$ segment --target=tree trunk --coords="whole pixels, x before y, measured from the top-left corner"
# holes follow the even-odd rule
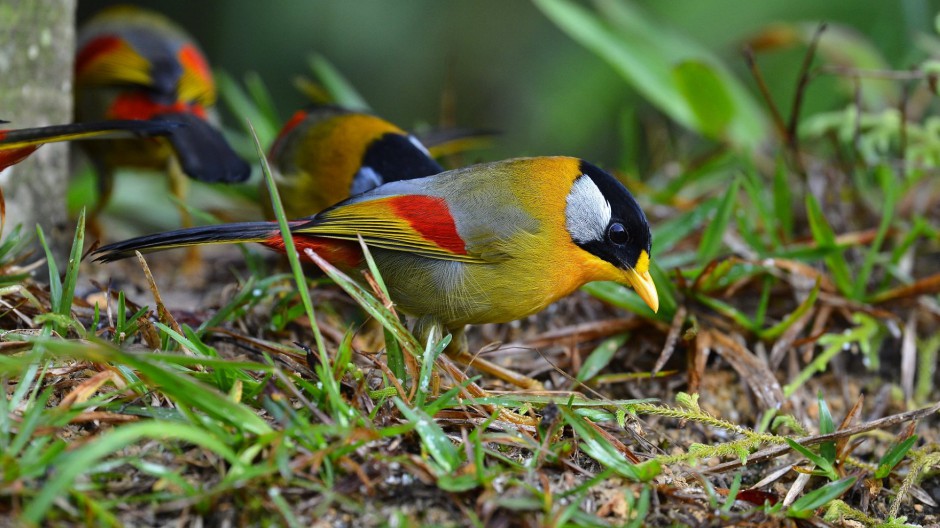
[[[72,122],[72,81],[75,29],[75,0],[3,0],[0,9],[0,85],[0,119],[11,121],[3,128],[23,128]],[[21,223],[26,233],[35,233],[35,224],[40,224],[59,262],[67,254],[73,229],[68,221],[65,196],[68,178],[68,149],[65,143],[45,145],[23,162],[0,173],[0,181],[7,207],[7,227]]]

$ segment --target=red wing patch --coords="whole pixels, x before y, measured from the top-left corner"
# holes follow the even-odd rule
[[[283,126],[271,147],[268,155],[269,159],[274,155],[284,137],[285,137],[292,131],[302,122],[305,120],[308,114],[303,110],[299,110],[293,115],[287,123]]]
[[[111,119],[146,120],[158,115],[170,113],[190,113],[205,120],[206,115],[203,107],[199,105],[188,105],[179,101],[172,104],[163,104],[154,102],[147,94],[138,92],[120,94],[108,111],[107,117]]]
[[[441,198],[416,195],[408,195],[390,198],[388,202],[396,216],[408,222],[414,230],[427,240],[452,253],[462,255],[467,255],[465,243],[457,231],[454,220],[445,201]]]
[[[185,45],[178,51],[178,60],[185,68],[194,72],[202,79],[204,83],[210,86],[213,84],[212,76],[209,67],[202,54],[193,45]]]
[[[75,64],[75,69],[76,73],[81,74],[88,65],[101,56],[114,51],[124,45],[123,41],[120,37],[112,36],[103,36],[94,39],[84,46],[79,52],[76,57]]]
[[[39,145],[31,145],[33,146],[22,147],[14,149],[0,150],[0,171],[18,163],[27,157],[38,148]]]
[[[310,261],[304,251],[306,249],[311,249],[321,257],[340,269],[347,270],[358,267],[362,262],[363,258],[361,250],[358,244],[350,241],[337,240],[294,234],[293,240],[301,259]],[[261,244],[280,253],[284,253],[285,249],[284,241],[280,232],[276,232]]]

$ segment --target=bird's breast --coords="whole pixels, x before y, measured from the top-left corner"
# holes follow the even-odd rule
[[[402,311],[414,316],[432,316],[448,327],[454,328],[467,324],[499,323],[513,321],[540,311],[553,302],[569,294],[583,284],[584,272],[575,262],[562,258],[563,252],[553,254],[537,247],[521,245],[516,252],[505,253],[501,260],[486,263],[464,262],[427,258],[404,252],[381,250],[373,250],[376,262],[390,291],[391,298]]]

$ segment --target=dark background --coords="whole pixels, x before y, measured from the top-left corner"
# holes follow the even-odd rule
[[[278,1],[164,0],[138,3],[168,15],[195,35],[215,67],[241,79],[246,71],[258,71],[273,94],[283,120],[307,101],[292,85],[293,77],[309,72],[308,57],[315,52],[321,54],[351,81],[377,113],[404,127],[437,123],[441,116],[441,96],[447,86],[455,90],[458,126],[499,128],[503,133],[496,147],[478,156],[493,159],[523,155],[567,154],[581,156],[608,165],[618,164],[625,149],[621,133],[623,120],[650,111],[610,66],[567,37],[529,2],[497,0],[434,0]],[[762,2],[674,0],[638,2],[657,20],[716,52],[752,90],[755,86],[740,55],[742,41],[773,22],[822,20],[847,25],[868,36],[896,68],[912,66],[913,50],[908,49],[918,33],[932,32],[939,1],[839,1],[797,0]],[[771,90],[787,109],[804,51],[799,47],[759,57]],[[845,104],[821,79],[809,90],[805,107],[808,113]],[[82,0],[79,4],[79,23],[113,1]]]

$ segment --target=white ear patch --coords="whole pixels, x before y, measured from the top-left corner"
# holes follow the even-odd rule
[[[607,227],[611,220],[611,206],[592,179],[586,175],[581,175],[574,182],[566,200],[565,216],[567,229],[573,240],[577,243],[587,243],[591,241],[603,241]]]
[[[354,176],[350,191],[350,196],[354,196],[368,191],[382,184],[383,180],[381,175],[369,166],[362,166]]]
[[[408,137],[409,142],[430,158],[431,155],[428,149],[415,137],[409,134]]]

